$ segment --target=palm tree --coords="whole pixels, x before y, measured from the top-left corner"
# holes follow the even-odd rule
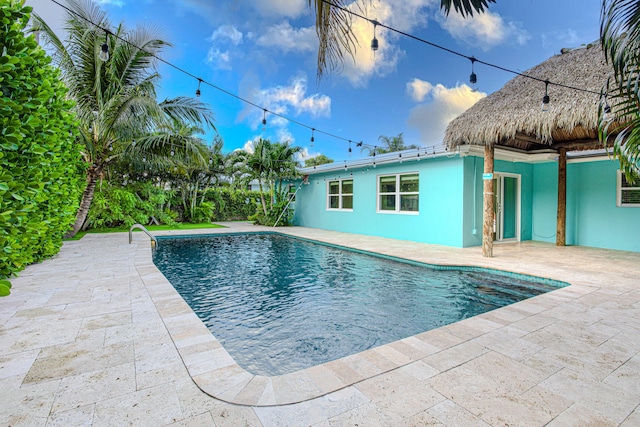
[[[267,214],[267,209],[266,202],[264,198],[263,185],[267,178],[269,170],[271,166],[271,141],[260,138],[254,145],[254,151],[247,158],[247,166],[251,173],[252,179],[257,179],[259,187],[262,208],[265,215]]]
[[[247,159],[247,166],[251,172],[253,178],[258,180],[262,207],[266,216],[268,212],[267,204],[264,198],[264,186],[266,185],[269,190],[271,197],[269,209],[273,206],[276,198],[281,194],[280,187],[283,179],[289,177],[294,177],[296,174],[296,168],[298,165],[294,158],[297,153],[301,152],[301,147],[293,146],[288,142],[282,143],[271,143],[269,140],[261,139],[254,144],[254,152],[249,155]]]
[[[416,149],[421,147],[414,144],[408,145],[410,146],[405,145],[404,140],[403,134],[402,132],[395,136],[391,136],[380,135],[378,139],[382,144],[373,148],[363,146],[362,149],[364,151],[368,151],[368,155],[388,153],[401,151],[409,149]]]
[[[628,180],[635,182],[640,171],[640,87],[637,82],[640,72],[640,58],[637,54],[640,50],[640,3],[620,0],[603,0],[601,18],[601,41],[607,61],[612,65],[613,81],[608,81],[604,91],[606,97],[600,108],[600,138],[605,143],[610,143],[609,138],[613,135],[613,149]],[[616,117],[615,121],[609,118]]]
[[[121,22],[114,30],[105,12],[89,0],[83,1],[67,0],[70,11],[67,15],[65,29],[69,38],[63,43],[40,16],[35,15],[32,30],[39,32],[41,37],[53,50],[54,63],[61,69],[63,78],[69,89],[69,96],[77,102],[74,110],[79,121],[80,141],[84,146],[83,154],[87,165],[87,185],[84,191],[74,225],[66,236],[71,237],[80,229],[85,221],[92,201],[96,183],[110,164],[125,156],[135,159],[150,157],[158,158],[168,150],[168,141],[179,142],[183,144],[172,148],[194,153],[199,149],[189,144],[191,140],[187,138],[175,140],[162,133],[164,129],[169,129],[174,122],[184,122],[213,127],[213,116],[208,107],[197,99],[182,97],[157,102],[156,87],[160,77],[157,71],[157,57],[168,44],[157,36],[157,31],[145,27],[128,30]],[[99,58],[104,45],[108,47],[109,58],[106,62]],[[99,28],[109,29],[110,33],[106,33]]]
[[[316,30],[319,40],[319,47],[317,60],[318,80],[322,78],[325,72],[340,69],[347,55],[354,58],[358,43],[352,28],[352,15],[346,12],[341,8],[345,8],[352,2],[348,0],[313,0],[309,0],[309,6],[314,8],[316,15]],[[448,15],[452,8],[463,16],[473,15],[474,12],[480,13],[485,11],[490,3],[495,3],[496,0],[441,0],[441,8]],[[373,0],[360,0],[362,8]],[[339,7],[333,7],[331,3]]]

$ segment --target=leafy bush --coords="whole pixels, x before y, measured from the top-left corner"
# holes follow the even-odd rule
[[[267,211],[267,215],[265,215],[262,206],[258,206],[255,214],[249,216],[249,220],[253,221],[254,224],[269,226],[273,226],[278,221],[277,226],[286,226],[290,225],[294,215],[293,209],[287,207],[288,201],[284,200],[275,204],[269,209]],[[283,215],[283,213],[286,207],[286,211]]]
[[[256,212],[256,200],[259,200],[259,192],[247,190],[241,190],[228,187],[216,187],[208,190],[205,196],[205,198],[215,204],[215,210],[213,218],[214,221],[245,221]]]
[[[106,181],[96,187],[93,202],[88,215],[88,225],[92,228],[111,228],[124,226],[129,227],[136,223],[148,225],[155,219],[158,223],[175,225],[175,216],[163,207],[169,198],[169,193],[149,182],[144,182],[120,186],[111,184]]]
[[[214,206],[212,203],[204,201],[195,207],[192,219],[193,223],[198,223],[211,222],[213,216],[214,210]]]
[[[0,83],[0,246],[3,252],[0,263],[0,279],[6,279],[23,269],[26,265],[54,255],[62,245],[62,238],[74,219],[84,182],[82,171],[83,165],[73,134],[77,122],[70,112],[73,105],[66,97],[67,90],[60,80],[58,71],[50,65],[50,60],[36,42],[33,36],[26,37],[23,31],[28,23],[31,7],[22,7],[22,1],[11,0],[0,2]],[[0,280],[0,295],[8,295],[10,285],[9,280]]]

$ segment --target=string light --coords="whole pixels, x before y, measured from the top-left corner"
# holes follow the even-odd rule
[[[110,56],[109,54],[108,37],[109,33],[108,30],[105,30],[105,42],[102,44],[100,53],[98,55],[100,60],[104,62],[108,61]]]
[[[263,116],[262,123],[263,127],[266,126],[267,122],[266,120],[266,116],[267,110],[263,108]]]
[[[471,73],[469,79],[473,89],[475,90],[476,85],[477,81],[477,76],[474,70],[474,64],[476,61],[475,57],[472,56],[470,59],[471,63]]]
[[[314,145],[315,138],[314,137],[315,128],[312,128],[312,134],[310,140],[310,147],[313,147]]]
[[[195,93],[196,97],[200,97],[201,95],[201,91],[200,87],[201,87],[202,80],[201,78],[197,78],[198,82],[198,86],[196,91]]]
[[[545,86],[545,93],[542,99],[542,111],[546,113],[549,109],[550,98],[548,94],[548,88],[549,82],[547,79],[545,82],[544,80]]]
[[[371,48],[374,52],[378,50],[379,46],[379,44],[378,40],[375,35],[375,30],[378,23],[376,20],[371,20],[370,22],[374,25],[373,38],[371,42]]]
[[[348,155],[350,158],[351,156],[352,151],[351,144],[351,140],[349,140]]]
[[[374,25],[374,37],[372,41],[372,49],[376,49],[380,46],[375,36],[376,27],[380,26],[391,31],[447,52],[467,59],[472,62],[472,73],[470,77],[470,82],[475,74],[474,67],[475,62],[513,74],[538,81],[545,82],[545,86],[554,85],[572,90],[601,95],[600,92],[593,91],[538,78],[494,64],[461,53],[383,24],[376,20],[370,19],[353,11],[338,5],[328,0],[319,0],[328,5],[334,7],[346,13],[365,20]],[[159,61],[180,72],[197,80],[198,82],[198,87],[197,96],[202,83],[252,106],[263,109],[264,114],[263,119],[263,125],[266,125],[266,114],[268,110],[219,86],[195,76],[194,74],[152,53],[113,33],[72,10],[57,0],[50,0],[71,14],[72,14],[96,27],[105,31],[105,44],[103,45],[99,57],[104,52],[108,55],[108,35],[110,34],[119,40],[155,58]],[[286,116],[269,111],[271,113],[291,123],[317,131],[333,138],[349,142],[349,139],[317,129]],[[355,145],[359,147],[365,146],[370,147],[372,146],[361,141]],[[374,146],[374,155],[377,147]],[[132,145],[135,146],[135,140]]]
[[[586,89],[545,80],[513,70],[469,56],[464,54],[413,35],[389,26],[367,17],[347,8],[334,3],[329,0],[319,0],[328,5],[336,8],[343,12],[359,18],[369,22],[375,26],[379,26],[396,33],[436,48],[457,56],[465,58],[471,61],[476,62],[503,71],[530,79],[542,82],[548,81],[548,84],[557,86],[572,90],[600,95],[600,92],[598,92]]]

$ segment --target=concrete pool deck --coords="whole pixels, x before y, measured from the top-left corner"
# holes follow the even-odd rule
[[[66,242],[57,257],[28,268],[13,280],[13,295],[0,301],[0,424],[15,426],[78,426],[82,425],[191,426],[423,426],[588,426],[640,426],[640,253],[552,245],[533,242],[495,245],[493,259],[481,258],[479,247],[462,249],[304,228],[277,228],[279,232],[434,264],[483,266],[566,281],[570,286],[447,326],[313,368],[278,377],[253,376],[237,366],[151,262],[149,238],[138,232],[130,245],[126,233],[88,235],[78,241]],[[242,223],[228,223],[229,228],[179,232],[185,234],[271,230]]]

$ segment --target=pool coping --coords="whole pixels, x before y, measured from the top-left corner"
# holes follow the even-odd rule
[[[554,307],[596,291],[598,287],[574,284],[435,329],[319,365],[291,373],[275,376],[254,375],[239,366],[155,265],[152,260],[152,249],[150,245],[139,245],[134,264],[150,295],[192,380],[205,393],[224,402],[246,406],[261,407],[280,406],[303,402],[320,397],[408,365],[421,359],[453,348],[469,340],[537,314],[540,310]],[[204,231],[188,230],[176,233],[158,233],[158,235],[185,235],[242,233],[246,230],[212,229]],[[491,270],[497,269],[471,263],[441,264],[446,267],[479,267]],[[447,331],[465,329],[464,339]],[[277,229],[278,233],[298,237],[288,229]],[[344,247],[357,250],[364,250],[347,244],[340,244]],[[421,262],[408,254],[406,260]],[[548,279],[563,282],[561,278],[548,277]],[[513,271],[519,275],[532,275]],[[322,243],[332,243],[315,240]]]

